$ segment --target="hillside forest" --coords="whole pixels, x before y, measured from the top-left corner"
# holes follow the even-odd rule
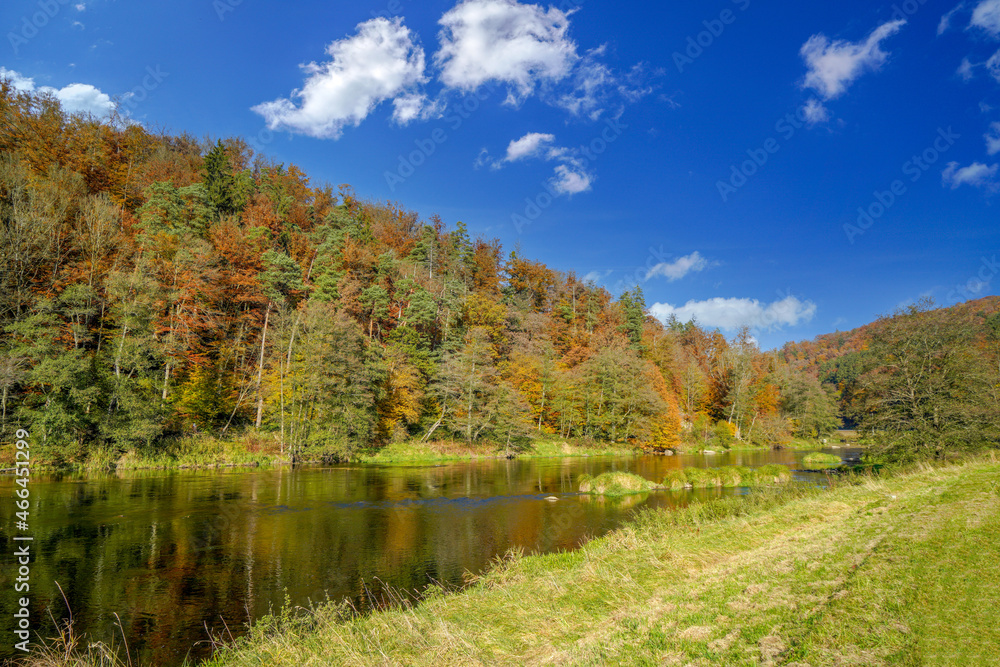
[[[97,452],[155,451],[174,439],[204,435],[224,439],[250,438],[288,457],[349,458],[353,452],[402,441],[452,440],[522,449],[535,438],[558,438],[650,449],[783,445],[796,438],[823,438],[846,422],[884,443],[884,450],[942,456],[956,448],[996,446],[1000,380],[1000,309],[995,298],[940,311],[923,302],[859,330],[762,353],[747,328],[729,337],[693,322],[660,322],[649,316],[639,287],[618,294],[505,249],[495,239],[472,238],[463,222],[421,217],[397,203],[368,200],[348,187],[313,183],[297,166],[274,163],[238,137],[213,141],[152,131],[118,116],[104,120],[64,113],[55,99],[0,83],[0,419],[4,436],[26,427],[54,461],[81,462]]]

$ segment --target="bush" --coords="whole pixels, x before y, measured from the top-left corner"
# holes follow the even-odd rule
[[[725,449],[729,449],[735,440],[735,429],[733,425],[725,421],[720,420],[714,425],[712,438],[710,444],[714,447]]]
[[[820,452],[811,452],[804,457],[803,464],[810,468],[825,468],[838,467],[842,465],[842,460],[839,456]]]

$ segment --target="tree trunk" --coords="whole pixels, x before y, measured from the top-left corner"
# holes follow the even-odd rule
[[[257,395],[257,409],[255,421],[255,428],[259,429],[262,421],[263,405],[262,382],[262,375],[265,353],[266,338],[269,321],[269,316],[271,304],[269,302],[267,307],[262,335],[261,347],[256,385]]]
[[[431,428],[421,441],[422,442],[426,442],[437,428],[439,427],[443,420],[444,414],[445,416],[446,406],[442,408],[442,413],[437,421]]]

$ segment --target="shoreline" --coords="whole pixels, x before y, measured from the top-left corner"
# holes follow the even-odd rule
[[[97,451],[91,459],[59,465],[33,464],[33,471],[52,474],[111,473],[147,471],[178,471],[271,468],[341,464],[391,465],[413,465],[512,459],[521,460],[552,458],[700,455],[709,457],[730,452],[762,452],[784,449],[803,451],[858,446],[850,443],[834,445],[813,441],[796,441],[775,447],[731,447],[727,449],[703,451],[694,449],[682,449],[659,452],[610,444],[605,445],[568,440],[538,440],[528,450],[518,451],[486,446],[472,446],[448,441],[426,443],[414,442],[392,443],[381,448],[356,451],[343,458],[336,455],[293,461],[286,454],[253,452],[248,440],[221,440],[206,438],[175,452],[148,456],[133,451],[116,456],[103,451]],[[15,468],[2,467],[0,475],[14,474]]]

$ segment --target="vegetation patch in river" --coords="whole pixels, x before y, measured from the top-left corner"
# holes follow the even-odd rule
[[[669,471],[663,480],[663,487],[674,490],[689,489],[752,487],[767,486],[786,483],[792,480],[791,470],[782,465],[767,465],[757,469],[745,467],[726,467],[706,469],[692,468]]]
[[[607,472],[594,477],[587,474],[581,476],[579,482],[580,493],[586,493],[609,496],[618,496],[646,492],[663,487],[632,473],[620,472]]]
[[[843,462],[840,456],[836,455],[819,452],[813,452],[806,455],[803,460],[803,465],[808,468],[815,469],[832,468],[841,466]]]

